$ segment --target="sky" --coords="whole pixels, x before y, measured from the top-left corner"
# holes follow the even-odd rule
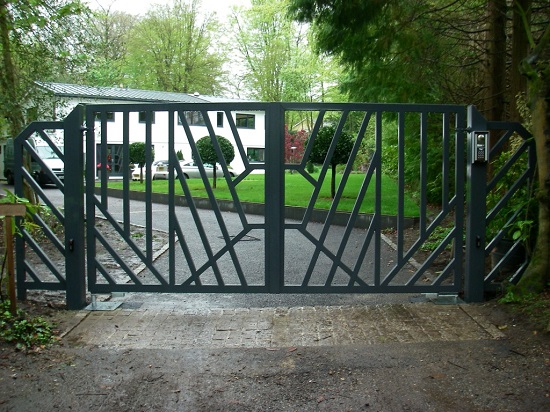
[[[151,5],[156,4],[172,4],[173,0],[87,0],[87,2],[92,9],[108,8],[111,5],[111,11],[122,11],[136,15],[144,15]],[[250,4],[250,0],[201,0],[202,7],[207,11],[216,13],[220,21],[224,22],[225,18],[229,13],[231,6],[246,6]]]

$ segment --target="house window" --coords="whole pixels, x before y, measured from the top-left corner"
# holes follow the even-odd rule
[[[143,111],[141,112],[139,112],[139,123],[146,123],[147,119],[147,112]],[[155,122],[155,112],[150,112],[151,116],[151,124],[154,124]]]
[[[115,113],[113,112],[105,112],[107,122],[114,122],[115,120]],[[100,112],[95,112],[95,120],[97,121],[101,121],[102,115],[102,113]]]
[[[255,127],[255,115],[251,114],[247,114],[237,113],[236,116],[236,126],[239,128],[243,128],[254,129]]]
[[[186,120],[189,125],[201,126],[205,126],[205,122],[201,111],[186,111],[184,112],[183,112]],[[178,125],[182,124],[180,117],[178,115]]]
[[[247,148],[247,157],[250,162],[264,162],[265,160],[265,148]]]
[[[222,112],[217,112],[217,127],[219,128],[223,128],[224,120],[224,113]]]

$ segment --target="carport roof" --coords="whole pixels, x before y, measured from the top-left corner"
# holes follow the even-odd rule
[[[124,88],[112,87],[101,87],[61,83],[45,82],[37,82],[38,85],[57,96],[71,98],[83,98],[107,100],[136,101],[134,102],[165,102],[188,103],[203,103],[215,101],[230,101],[231,99],[218,98],[207,96],[203,96],[196,94],[192,95],[184,93],[167,92]]]

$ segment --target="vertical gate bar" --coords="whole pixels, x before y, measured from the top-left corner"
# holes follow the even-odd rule
[[[265,247],[265,260],[266,264],[265,283],[271,293],[280,293],[284,283],[284,155],[284,111],[280,103],[272,103],[267,105],[266,109],[265,174],[265,236],[266,240]]]
[[[381,282],[381,211],[382,202],[381,197],[382,173],[382,113],[380,110],[376,112],[375,149],[375,155],[373,159],[376,168],[375,199],[375,209],[373,225],[376,231],[375,246],[375,252],[374,282],[374,286],[379,286]]]
[[[146,192],[145,194],[146,200],[145,209],[146,207],[145,220],[146,255],[148,262],[152,262],[153,258],[152,243],[152,236],[153,238],[152,229],[152,181],[153,179],[152,170],[153,155],[152,150],[152,113],[149,109],[146,113],[146,133],[145,137],[146,153],[146,171],[145,188]]]
[[[473,163],[473,131],[481,131],[486,130],[487,122],[474,106],[468,106],[468,127],[467,166],[467,217],[466,248],[466,267],[464,291],[465,300],[469,302],[482,302],[484,297],[484,279],[485,271],[484,267],[485,253],[486,198],[486,178],[487,166],[486,162],[478,163]]]
[[[401,264],[404,252],[404,208],[405,186],[405,113],[401,111],[398,114],[398,191],[397,222],[397,264]]]
[[[83,136],[82,124],[83,118],[83,107],[79,104],[64,121],[64,129],[65,177],[64,181],[65,237],[66,291],[66,301],[68,309],[74,310],[83,308],[86,304],[85,245],[84,238],[84,201],[83,197],[84,189],[83,175],[84,165]]]
[[[427,183],[428,177],[427,168],[428,158],[427,154],[428,150],[427,133],[427,127],[428,117],[426,112],[422,112],[420,116],[420,149],[421,153],[420,158],[420,220],[419,228],[420,232],[420,238],[424,238],[426,232],[427,216]]]
[[[175,200],[175,165],[178,161],[175,151],[175,120],[174,111],[170,110],[168,113],[168,132],[169,168],[169,189],[168,220],[168,238],[169,246],[168,255],[169,267],[169,285],[175,285],[175,233],[176,229]]]
[[[87,269],[88,289],[90,289],[95,285],[97,278],[96,266],[95,262],[96,250],[95,233],[94,235],[95,225],[96,208],[95,201],[95,187],[96,165],[97,164],[96,153],[95,122],[95,114],[89,106],[86,110],[86,160],[85,164],[86,170],[86,175],[85,179],[86,185],[86,245]]]
[[[464,152],[465,146],[464,135],[464,128],[466,124],[466,111],[465,108],[457,112],[455,116],[455,200],[455,226],[457,230],[454,245],[455,275],[454,284],[460,286],[463,278],[464,268],[463,262],[464,254],[464,208],[465,186],[466,182],[464,178],[465,174],[465,165]],[[447,199],[445,204],[449,204],[449,199]]]
[[[128,236],[130,233],[130,198],[129,200],[130,182],[133,178],[129,173],[130,168],[129,149],[129,112],[124,110],[123,115],[123,163],[122,167],[123,173],[123,219],[124,231]]]
[[[108,207],[108,195],[107,191],[108,187],[108,180],[109,174],[107,173],[108,139],[107,114],[106,111],[101,112],[101,130],[100,135],[101,139],[100,154],[100,161],[95,161],[102,164],[101,170],[105,172],[100,173],[101,202],[104,207]]]
[[[443,115],[443,122],[442,126],[443,136],[442,170],[442,199],[441,197],[442,210],[446,212],[448,211],[449,197],[449,187],[450,165],[450,141],[449,124],[450,120],[449,117],[449,113],[445,112]]]

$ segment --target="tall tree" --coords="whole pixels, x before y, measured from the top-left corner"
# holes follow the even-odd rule
[[[507,4],[506,0],[487,0],[487,10],[488,14],[486,35],[487,35],[485,42],[487,51],[485,55],[485,91],[483,112],[488,119],[496,121],[504,119],[505,107],[506,75],[506,22]]]
[[[263,101],[282,101],[284,84],[281,74],[290,57],[290,51],[293,38],[293,30],[292,21],[286,17],[285,0],[252,0],[252,7],[232,14],[232,24],[235,35],[235,43],[246,68],[243,77],[243,81],[253,98]]]
[[[528,268],[518,284],[518,290],[523,293],[539,292],[550,285],[550,99],[550,23],[547,23],[543,34],[537,42],[529,35],[531,50],[529,55],[523,62],[521,69],[527,79],[528,89],[528,104],[531,111],[532,123],[532,131],[536,144],[538,180],[538,189],[537,196],[539,209],[538,220],[538,231],[536,243]],[[529,23],[524,19],[525,28],[529,30]]]
[[[91,15],[87,27],[87,47],[89,51],[89,57],[88,67],[82,78],[82,82],[88,84],[96,86],[114,86],[124,85],[125,81],[124,68],[127,59],[129,35],[133,27],[136,23],[135,17],[124,12],[112,11],[110,7],[96,12]]]
[[[293,21],[288,14],[288,0],[252,0],[250,9],[234,9],[231,19],[231,27],[234,34],[233,42],[237,46],[239,62],[244,68],[237,86],[245,89],[248,96],[263,101],[298,101],[303,102],[322,101],[331,87],[327,85],[336,83],[335,77],[339,72],[332,63],[329,56],[319,56],[314,53],[307,26]],[[288,120],[291,125],[293,120]]]
[[[207,16],[201,20],[200,9],[200,0],[175,0],[172,6],[160,5],[154,6],[132,29],[128,46],[128,64],[125,72],[129,77],[129,86],[168,91],[188,93],[197,92],[205,94],[217,94],[221,89],[222,68],[224,61],[220,40],[223,36],[218,31],[218,24],[213,15]]]
[[[424,24],[428,32],[432,29],[440,30],[446,27],[445,44],[456,43],[448,63],[457,62],[456,56],[464,59],[461,69],[471,77],[458,76],[467,81],[453,84],[450,76],[447,90],[456,92],[465,86],[474,92],[485,87],[488,91],[485,96],[490,103],[493,98],[502,99],[504,89],[507,85],[502,78],[502,67],[493,67],[498,64],[504,67],[502,39],[506,3],[496,0],[457,2],[452,0],[437,2],[422,1],[398,2],[415,10],[415,14],[405,13],[390,15],[397,3],[389,0],[383,1],[343,2],[336,0],[292,0],[291,12],[300,20],[312,22],[320,50],[338,55],[354,70],[353,74],[359,76],[366,65],[383,60],[394,59],[391,46],[402,36],[401,29],[406,28],[408,22],[419,21],[421,17],[429,17]],[[517,37],[516,42],[527,36],[529,40],[529,56],[523,60],[522,70],[526,77],[528,90],[528,104],[531,111],[533,133],[537,149],[539,214],[538,219],[538,236],[530,264],[519,285],[520,290],[539,291],[548,285],[550,278],[550,255],[548,247],[550,243],[550,109],[548,97],[550,93],[550,7],[547,2],[519,0],[514,2],[516,21],[508,31],[504,30],[508,37]],[[483,97],[479,98],[473,93],[464,96],[456,103],[474,103],[479,102],[501,120],[505,117],[501,101],[496,106],[483,104]],[[480,21],[473,19],[468,30],[464,19],[452,19],[456,11],[464,17],[472,15],[474,9],[479,11],[481,6],[486,10],[491,18]],[[510,65],[512,72],[518,71],[520,57],[526,51],[516,43],[515,49],[507,46],[506,50],[513,50],[513,59]],[[390,93],[392,77],[391,72],[382,72],[378,70],[379,78],[373,77]],[[414,60],[417,71],[422,72],[426,69],[419,59]],[[495,84],[486,84],[495,72],[498,79],[491,79]],[[514,94],[522,89],[514,83]],[[485,37],[487,28],[494,32]],[[516,97],[507,95],[505,99],[509,101]],[[485,76],[477,77],[479,72],[489,74]],[[403,16],[414,16],[413,21]],[[377,58],[375,51],[382,52]],[[406,55],[406,49],[399,49]],[[396,59],[391,65],[396,66]]]
[[[0,69],[0,119],[6,119],[4,133],[14,136],[18,134],[26,123],[37,116],[36,110],[26,110],[31,97],[35,97],[36,86],[34,82],[38,80],[45,80],[65,75],[76,65],[75,61],[82,57],[78,42],[74,40],[75,33],[74,26],[75,22],[74,17],[82,14],[86,8],[77,0],[0,0],[0,48],[1,52]]]

